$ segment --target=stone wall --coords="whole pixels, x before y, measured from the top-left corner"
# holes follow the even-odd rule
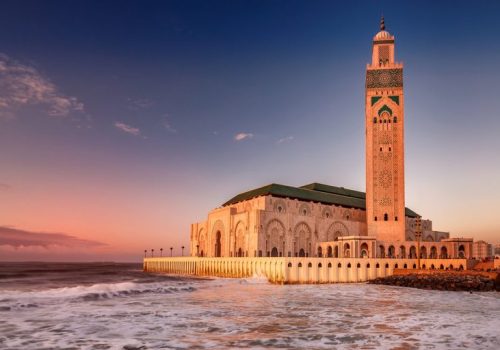
[[[296,258],[281,257],[259,258],[214,258],[182,257],[164,258],[145,258],[143,262],[144,272],[202,276],[211,276],[237,278],[264,277],[273,283],[285,284],[318,283],[336,283],[363,282],[380,277],[384,277],[392,275],[395,269],[417,269],[417,259],[347,258],[312,258],[308,257]],[[444,269],[459,268],[468,269],[467,259],[421,259],[421,266],[425,265],[427,269]]]

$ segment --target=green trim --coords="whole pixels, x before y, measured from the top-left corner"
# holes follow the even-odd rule
[[[371,106],[372,106],[378,101],[381,99],[381,96],[372,96],[371,99]]]
[[[383,106],[383,107],[379,109],[378,113],[379,117],[382,113],[382,112],[387,111],[392,117],[392,110],[386,105]]]
[[[399,96],[389,96],[390,99],[394,101],[398,106],[399,104]]]
[[[222,205],[227,206],[258,197],[265,196],[269,196],[296,199],[304,201],[314,202],[332,205],[338,205],[344,207],[366,210],[366,196],[364,192],[357,191],[318,183],[314,183],[299,187],[295,187],[278,184],[272,184],[248,191],[237,195]],[[405,216],[414,218],[419,215],[408,208],[405,208]]]

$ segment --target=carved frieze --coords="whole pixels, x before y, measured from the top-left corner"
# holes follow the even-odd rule
[[[388,69],[368,70],[366,77],[366,88],[384,88],[403,87],[403,70],[400,68],[395,68],[393,69]]]

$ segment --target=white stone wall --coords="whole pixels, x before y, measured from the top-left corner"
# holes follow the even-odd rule
[[[217,235],[220,235],[220,257],[253,257],[282,256],[286,257],[307,256],[312,257],[320,255],[318,248],[321,247],[321,254],[327,256],[328,246],[335,250],[336,244],[325,245],[324,242],[333,242],[341,237],[357,236],[367,237],[366,214],[364,210],[347,208],[337,206],[269,196],[262,196],[229,206],[215,209],[210,212],[207,221],[191,224],[191,256],[217,257]],[[394,246],[394,257],[403,256],[400,247],[404,246],[405,256],[416,255],[413,229],[414,219],[406,217],[407,242],[390,241],[368,242],[369,257],[380,257],[389,256],[389,247]],[[431,251],[436,252],[435,257],[444,256],[441,250],[445,247],[447,256],[458,257],[458,247],[442,241],[450,236],[447,232],[432,231],[432,221],[422,220],[423,232],[422,238],[423,256],[431,256]],[[363,242],[352,241],[350,256],[361,256]],[[342,244],[338,257],[344,256],[345,248]],[[467,257],[472,252],[467,247]]]
[[[180,258],[145,258],[143,263],[144,271],[156,273],[162,273],[186,275],[227,277],[239,278],[252,277],[266,277],[270,282],[284,284],[309,283],[333,283],[364,282],[375,278],[388,276],[393,274],[394,269],[417,269],[417,259],[380,259],[342,258],[338,259],[326,258],[215,258],[178,257]],[[421,259],[421,265],[423,269],[468,269],[467,261],[463,259]]]

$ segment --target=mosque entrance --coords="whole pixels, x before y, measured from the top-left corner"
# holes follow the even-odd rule
[[[278,249],[275,247],[273,247],[271,251],[271,257],[278,257]]]
[[[215,253],[215,257],[221,257],[221,232],[219,231],[217,231],[216,236]]]

